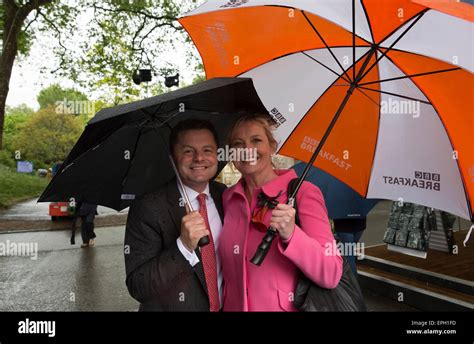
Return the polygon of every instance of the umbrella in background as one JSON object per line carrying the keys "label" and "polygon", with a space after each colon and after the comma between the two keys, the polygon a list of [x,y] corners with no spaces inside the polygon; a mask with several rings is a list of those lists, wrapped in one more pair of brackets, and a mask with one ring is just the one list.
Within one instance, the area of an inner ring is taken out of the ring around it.
{"label": "umbrella in background", "polygon": [[[365,217],[380,200],[376,199],[367,199],[361,196],[355,191],[344,183],[319,168],[312,167],[309,171],[305,180],[314,184],[319,187],[323,195],[328,213],[328,218],[333,219],[360,218]],[[301,176],[307,164],[303,163],[298,163],[292,167],[296,172],[298,176]]]}
{"label": "umbrella in background", "polygon": [[[276,133],[280,153],[322,168],[366,197],[402,200],[443,210],[474,221],[474,152],[472,148],[472,110],[474,106],[474,61],[472,48],[474,13],[472,5],[446,0],[439,6],[427,1],[393,0],[317,0],[311,1],[265,0],[240,1],[212,0],[205,3],[179,19],[200,52],[207,77],[224,76],[243,76],[252,78],[260,98],[278,125]],[[303,173],[295,190],[301,185],[309,167]]]}
{"label": "umbrella in background", "polygon": [[[61,201],[73,199],[121,210],[129,206],[134,199],[157,188],[172,179],[175,175],[169,158],[169,130],[182,120],[189,118],[205,119],[214,124],[219,135],[219,148],[224,145],[226,132],[239,116],[239,111],[249,111],[266,112],[253,86],[252,80],[247,78],[215,78],[204,82],[154,97],[127,104],[100,110],[87,125],[82,135],[71,151],[67,159],[40,197],[38,202]],[[227,163],[221,160],[220,169]]]}

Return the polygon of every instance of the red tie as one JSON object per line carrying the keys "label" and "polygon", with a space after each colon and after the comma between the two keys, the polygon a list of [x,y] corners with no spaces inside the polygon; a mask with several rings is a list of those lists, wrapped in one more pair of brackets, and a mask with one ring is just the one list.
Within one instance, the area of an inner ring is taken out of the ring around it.
{"label": "red tie", "polygon": [[201,255],[204,271],[208,292],[210,304],[210,312],[218,312],[220,308],[219,301],[217,271],[216,256],[215,247],[210,227],[207,213],[206,200],[206,194],[198,194],[199,208],[199,212],[203,218],[205,222],[206,226],[210,233],[209,236],[210,242],[208,245],[201,247]]}

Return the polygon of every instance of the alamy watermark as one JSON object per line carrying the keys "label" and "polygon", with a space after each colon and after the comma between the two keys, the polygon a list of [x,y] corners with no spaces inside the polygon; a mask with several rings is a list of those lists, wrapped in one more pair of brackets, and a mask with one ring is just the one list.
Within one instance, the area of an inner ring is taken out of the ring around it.
{"label": "alamy watermark", "polygon": [[49,337],[55,337],[55,321],[37,321],[26,318],[25,320],[18,323],[18,334],[45,334]]}
{"label": "alamy watermark", "polygon": [[223,147],[217,149],[217,161],[236,161],[249,162],[250,165],[256,165],[258,156],[256,148],[238,148],[230,147],[227,145]]}
{"label": "alamy watermark", "polygon": [[380,102],[381,110],[380,108],[381,114],[401,114],[412,115],[414,119],[420,117],[420,101],[412,100],[400,100],[396,99],[388,98],[388,100],[383,100]]}
{"label": "alamy watermark", "polygon": [[364,259],[365,255],[365,244],[359,242],[357,243],[340,242],[336,243],[326,243],[324,247],[325,247],[325,256],[334,256],[338,255],[347,256],[356,256],[358,260]]}
{"label": "alamy watermark", "polygon": [[17,256],[30,257],[33,261],[38,259],[38,242],[11,242],[9,239],[4,242],[0,242],[0,256]]}
{"label": "alamy watermark", "polygon": [[65,98],[64,100],[60,101],[56,101],[55,105],[56,105],[55,111],[59,114],[65,114],[82,115],[86,114],[87,115],[91,115],[95,114],[95,101],[73,100],[69,100]]}

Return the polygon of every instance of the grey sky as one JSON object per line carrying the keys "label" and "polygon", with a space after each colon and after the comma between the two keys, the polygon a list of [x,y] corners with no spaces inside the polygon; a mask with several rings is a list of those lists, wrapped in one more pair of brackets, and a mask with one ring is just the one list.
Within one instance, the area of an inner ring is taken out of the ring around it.
{"label": "grey sky", "polygon": [[[6,102],[8,106],[15,106],[24,103],[30,107],[36,109],[40,108],[36,98],[40,90],[54,83],[59,83],[62,87],[75,88],[74,82],[50,73],[50,70],[57,68],[57,61],[52,52],[57,43],[54,38],[46,39],[44,38],[40,41],[36,41],[32,48],[30,55],[26,58],[16,58],[10,82],[10,90]],[[161,60],[169,63],[174,66],[180,71],[180,82],[190,83],[196,72],[189,67],[186,63],[185,46],[179,46],[176,51],[171,51],[160,56]],[[75,37],[81,36],[81,31],[84,32],[92,14],[92,12],[84,14],[84,18],[78,19],[78,30]],[[155,76],[149,86],[158,83],[164,83],[163,76]],[[98,94],[94,94],[87,93],[88,97],[93,100],[97,98]],[[41,67],[46,67],[47,72],[42,74],[40,72]],[[146,86],[143,84],[139,86],[144,90]],[[131,77],[133,71],[130,71],[130,79]],[[195,55],[199,56],[196,50]]]}

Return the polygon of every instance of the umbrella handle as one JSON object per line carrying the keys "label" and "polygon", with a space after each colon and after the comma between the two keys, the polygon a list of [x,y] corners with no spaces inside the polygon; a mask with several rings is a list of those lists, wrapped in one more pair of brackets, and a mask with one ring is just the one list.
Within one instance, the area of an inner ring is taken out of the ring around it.
{"label": "umbrella handle", "polygon": [[198,246],[201,247],[208,245],[210,242],[209,236],[205,236],[201,238],[198,243]]}
{"label": "umbrella handle", "polygon": [[258,247],[253,258],[251,259],[251,263],[256,264],[254,265],[260,266],[263,261],[265,258],[273,241],[276,236],[277,230],[270,226],[267,230],[267,231],[264,237]]}
{"label": "umbrella handle", "polygon": [[[253,257],[250,261],[255,265],[260,266],[265,258],[268,252],[277,233],[276,229],[270,226],[267,231],[264,237],[258,247]],[[298,180],[298,183],[292,193],[288,199],[287,204],[293,207],[296,195],[300,186],[303,182]]]}

